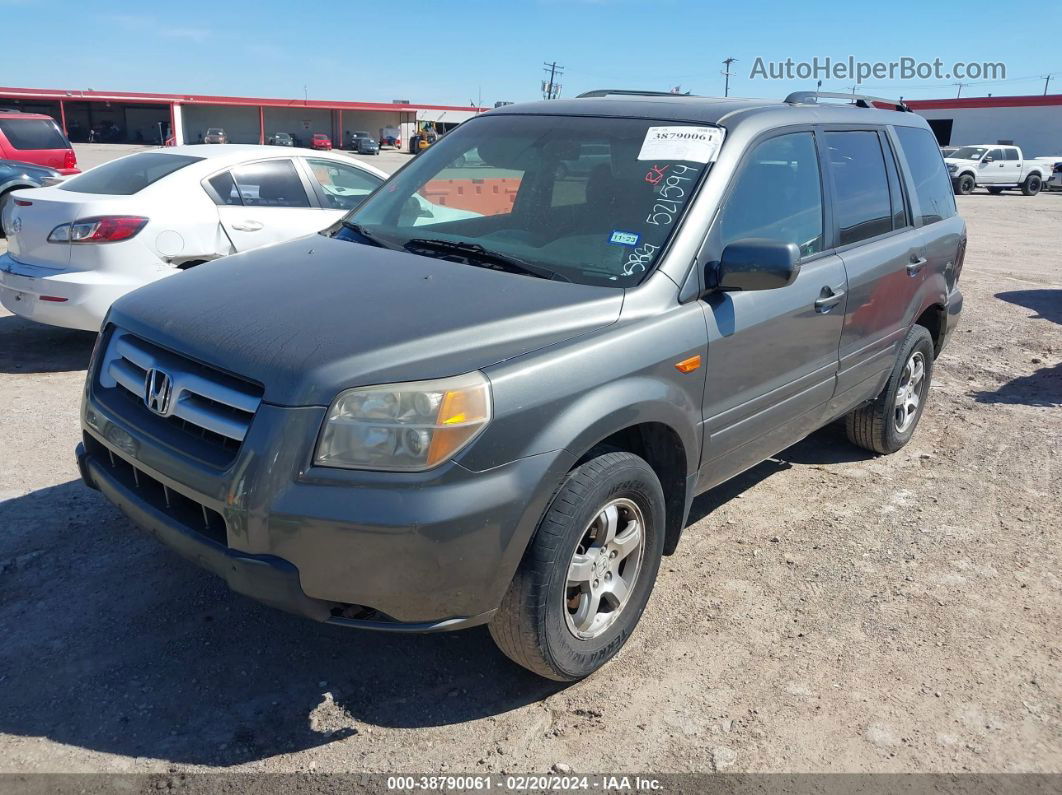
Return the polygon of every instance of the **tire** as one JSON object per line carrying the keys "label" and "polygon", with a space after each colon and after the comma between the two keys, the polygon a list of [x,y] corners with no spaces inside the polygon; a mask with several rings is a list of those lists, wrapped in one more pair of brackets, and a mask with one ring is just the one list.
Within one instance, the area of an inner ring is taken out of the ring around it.
{"label": "tire", "polygon": [[[858,446],[880,454],[891,454],[905,446],[913,435],[926,403],[932,376],[934,347],[931,335],[925,327],[916,325],[911,328],[902,345],[890,377],[880,395],[871,403],[854,410],[846,416],[846,429],[849,440]],[[912,393],[916,400],[912,411],[911,391],[902,393],[906,398],[900,406],[901,390],[905,390],[912,379],[912,370],[917,372],[917,361],[920,361],[922,375]]]}
{"label": "tire", "polygon": [[1022,184],[1021,187],[1022,193],[1026,196],[1033,196],[1038,194],[1042,188],[1042,181],[1041,177],[1035,174],[1030,174]]}
{"label": "tire", "polygon": [[973,192],[973,191],[976,186],[975,178],[969,174],[963,174],[955,181],[955,193],[962,195],[968,195]]}
{"label": "tire", "polygon": [[[504,599],[488,628],[499,649],[514,662],[543,677],[559,681],[577,681],[596,671],[621,649],[637,625],[656,581],[664,544],[665,501],[662,487],[652,468],[641,457],[625,452],[606,452],[571,470],[550,502]],[[634,523],[640,523],[640,546],[633,546]],[[614,540],[603,544],[608,525],[613,528]],[[633,582],[624,596],[612,589]]]}
{"label": "tire", "polygon": [[994,195],[998,195],[1002,193],[1004,189],[1001,187],[992,186],[994,187],[988,187],[987,190],[990,194]]}

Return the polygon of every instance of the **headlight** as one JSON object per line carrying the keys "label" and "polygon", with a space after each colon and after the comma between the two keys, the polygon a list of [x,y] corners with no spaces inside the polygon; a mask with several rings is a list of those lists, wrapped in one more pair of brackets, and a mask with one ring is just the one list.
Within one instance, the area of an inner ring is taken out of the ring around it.
{"label": "headlight", "polygon": [[492,417],[489,383],[481,373],[473,373],[440,380],[402,383],[351,389],[340,394],[330,406],[315,453],[314,464],[329,467],[400,471],[419,471],[429,469],[451,458],[470,443],[483,429]]}
{"label": "headlight", "polygon": [[948,171],[956,171],[958,167],[957,164],[947,164],[947,167]]}

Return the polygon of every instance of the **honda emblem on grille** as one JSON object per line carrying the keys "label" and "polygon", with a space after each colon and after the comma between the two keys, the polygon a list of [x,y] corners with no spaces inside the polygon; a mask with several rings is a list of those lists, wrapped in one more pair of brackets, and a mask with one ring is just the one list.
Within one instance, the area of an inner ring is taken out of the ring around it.
{"label": "honda emblem on grille", "polygon": [[152,368],[147,374],[145,380],[144,403],[151,411],[161,416],[168,416],[172,393],[172,380],[168,373],[158,369]]}

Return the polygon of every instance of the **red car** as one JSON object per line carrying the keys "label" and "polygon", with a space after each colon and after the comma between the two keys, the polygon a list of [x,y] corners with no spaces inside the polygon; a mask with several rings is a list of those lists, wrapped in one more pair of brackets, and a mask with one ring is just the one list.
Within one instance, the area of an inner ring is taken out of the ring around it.
{"label": "red car", "polygon": [[318,150],[331,150],[333,147],[331,139],[328,135],[321,133],[313,133],[311,143],[311,148]]}
{"label": "red car", "polygon": [[78,174],[76,156],[69,141],[51,116],[14,111],[0,111],[0,159],[10,159],[53,168],[65,175]]}

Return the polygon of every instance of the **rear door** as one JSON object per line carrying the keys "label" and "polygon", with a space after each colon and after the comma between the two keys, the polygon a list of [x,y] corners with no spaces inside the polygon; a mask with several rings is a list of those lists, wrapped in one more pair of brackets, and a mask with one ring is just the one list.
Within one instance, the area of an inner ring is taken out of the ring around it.
{"label": "rear door", "polygon": [[840,343],[837,393],[830,410],[837,411],[876,394],[895,361],[896,352],[913,320],[915,298],[925,276],[926,259],[920,236],[911,219],[908,199],[902,186],[892,144],[884,130],[827,128],[823,137],[824,154],[833,198],[834,223],[839,255],[843,260],[848,280],[848,297]]}
{"label": "rear door", "polygon": [[1010,184],[1016,184],[1022,181],[1023,163],[1017,147],[1003,147],[1003,153],[1004,157],[1002,164],[1000,182]]}
{"label": "rear door", "polygon": [[284,241],[318,231],[328,225],[322,215],[316,196],[291,158],[276,158],[238,165],[204,180],[204,185],[217,203],[220,221],[236,251],[246,251],[260,246]]}
{"label": "rear door", "polygon": [[799,273],[792,285],[770,290],[743,292],[711,292],[703,298],[708,329],[708,368],[703,410],[705,432],[702,462],[702,487],[709,487],[781,450],[821,424],[826,404],[834,393],[839,339],[844,318],[847,287],[843,263],[831,249],[815,132],[809,129],[770,136],[752,144],[727,193],[699,261],[718,262],[726,244],[746,238],[764,238],[797,244],[802,254]]}
{"label": "rear door", "polygon": [[0,119],[0,132],[6,140],[4,157],[62,170],[68,168],[67,157],[72,151],[71,145],[56,123],[51,118],[21,118],[3,115]]}

